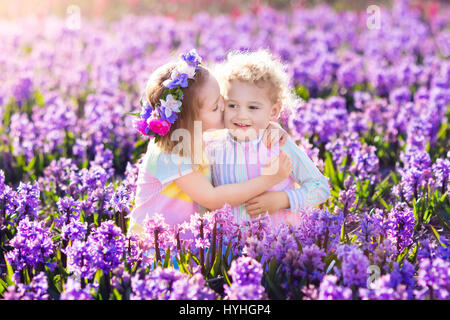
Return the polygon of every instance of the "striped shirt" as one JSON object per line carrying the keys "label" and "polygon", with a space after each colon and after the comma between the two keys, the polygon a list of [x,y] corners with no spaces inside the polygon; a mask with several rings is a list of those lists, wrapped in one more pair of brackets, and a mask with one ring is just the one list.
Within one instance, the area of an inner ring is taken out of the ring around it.
{"label": "striped shirt", "polygon": [[[264,165],[273,157],[279,155],[279,149],[284,150],[291,159],[293,164],[293,169],[289,177],[267,191],[283,191],[288,195],[290,209],[283,209],[271,214],[273,224],[287,223],[295,225],[299,222],[299,210],[306,207],[319,205],[326,201],[331,195],[327,179],[318,169],[304,151],[300,149],[292,139],[288,138],[286,143],[282,146],[277,145],[268,150],[262,141],[263,133],[249,141],[235,141],[227,129],[205,133],[205,147],[211,171],[211,176],[214,186],[229,184],[240,183],[259,176]],[[236,222],[250,219],[243,204],[232,208]]]}

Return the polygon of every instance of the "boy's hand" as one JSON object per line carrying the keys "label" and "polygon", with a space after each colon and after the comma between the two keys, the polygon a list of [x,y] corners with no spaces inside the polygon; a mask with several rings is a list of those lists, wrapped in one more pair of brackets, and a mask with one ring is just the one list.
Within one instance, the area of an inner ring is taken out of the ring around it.
{"label": "boy's hand", "polygon": [[252,219],[258,217],[259,215],[263,215],[267,212],[270,214],[282,209],[288,209],[290,205],[288,195],[284,192],[269,192],[262,193],[262,194],[248,201],[245,206],[247,213]]}
{"label": "boy's hand", "polygon": [[278,181],[278,183],[288,178],[292,170],[292,161],[289,157],[284,150],[280,150],[280,155],[271,159],[261,170],[261,175],[271,176]]}
{"label": "boy's hand", "polygon": [[286,143],[288,136],[287,132],[279,125],[271,122],[265,131],[264,136],[263,134],[262,140],[263,144],[269,149],[273,146],[277,144],[279,144],[279,146],[283,146]]}

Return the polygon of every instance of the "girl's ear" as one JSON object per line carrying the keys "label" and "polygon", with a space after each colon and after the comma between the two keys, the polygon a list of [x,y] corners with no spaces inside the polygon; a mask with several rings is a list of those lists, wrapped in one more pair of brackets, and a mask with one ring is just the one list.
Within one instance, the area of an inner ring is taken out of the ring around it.
{"label": "girl's ear", "polygon": [[272,121],[277,121],[279,117],[281,110],[281,103],[277,103],[273,105],[272,104],[270,116]]}

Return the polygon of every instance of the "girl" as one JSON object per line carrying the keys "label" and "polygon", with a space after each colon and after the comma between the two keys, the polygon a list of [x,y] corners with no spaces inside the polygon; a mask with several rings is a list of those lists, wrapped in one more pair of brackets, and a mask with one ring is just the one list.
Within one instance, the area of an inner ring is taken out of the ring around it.
{"label": "girl", "polygon": [[[207,68],[201,65],[201,59],[193,49],[178,61],[163,65],[153,72],[147,84],[142,101],[144,105],[140,115],[141,119],[134,124],[141,133],[154,137],[149,144],[145,155],[139,169],[135,202],[135,206],[130,214],[129,233],[143,234],[143,221],[156,213],[162,214],[169,225],[173,226],[189,220],[191,213],[203,212],[206,208],[212,210],[220,208],[227,203],[234,206],[244,203],[284,180],[289,176],[292,164],[287,154],[282,154],[267,165],[261,176],[244,182],[213,187],[208,168],[195,160],[196,152],[202,142],[202,131],[223,128],[223,116],[224,104],[217,81]],[[200,120],[201,126],[200,137],[196,136],[195,122]],[[173,140],[179,134],[183,137],[182,145]],[[274,170],[277,164],[279,169]]]}

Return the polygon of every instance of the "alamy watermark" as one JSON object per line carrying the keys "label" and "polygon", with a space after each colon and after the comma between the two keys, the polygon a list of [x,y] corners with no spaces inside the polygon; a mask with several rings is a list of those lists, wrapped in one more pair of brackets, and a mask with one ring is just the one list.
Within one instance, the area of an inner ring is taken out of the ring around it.
{"label": "alamy watermark", "polygon": [[66,27],[70,30],[77,30],[81,29],[81,9],[79,6],[75,5],[71,5],[67,7],[66,12]]}
{"label": "alamy watermark", "polygon": [[[280,129],[276,128],[256,130],[252,127],[245,130],[238,129],[234,130],[230,129],[226,136],[222,136],[218,140],[214,137],[216,130],[203,132],[201,121],[194,121],[193,137],[189,130],[183,129],[177,129],[172,132],[169,140],[177,142],[170,153],[172,162],[177,165],[181,164],[232,165],[266,165],[270,163],[270,166],[264,170],[264,174],[272,174],[278,172],[278,163],[277,159],[280,154],[280,147],[278,143],[281,138],[281,134]],[[242,156],[245,143],[245,148],[251,148],[246,157]],[[266,143],[270,144],[269,148]]]}
{"label": "alamy watermark", "polygon": [[369,276],[366,282],[367,288],[373,290],[374,288],[374,282],[378,279],[380,278],[381,272],[380,267],[377,265],[370,265],[367,269],[366,271]]}
{"label": "alamy watermark", "polygon": [[366,12],[369,16],[367,17],[366,24],[368,29],[371,30],[379,30],[381,27],[381,10],[379,6],[375,5],[371,5],[367,7]]}

